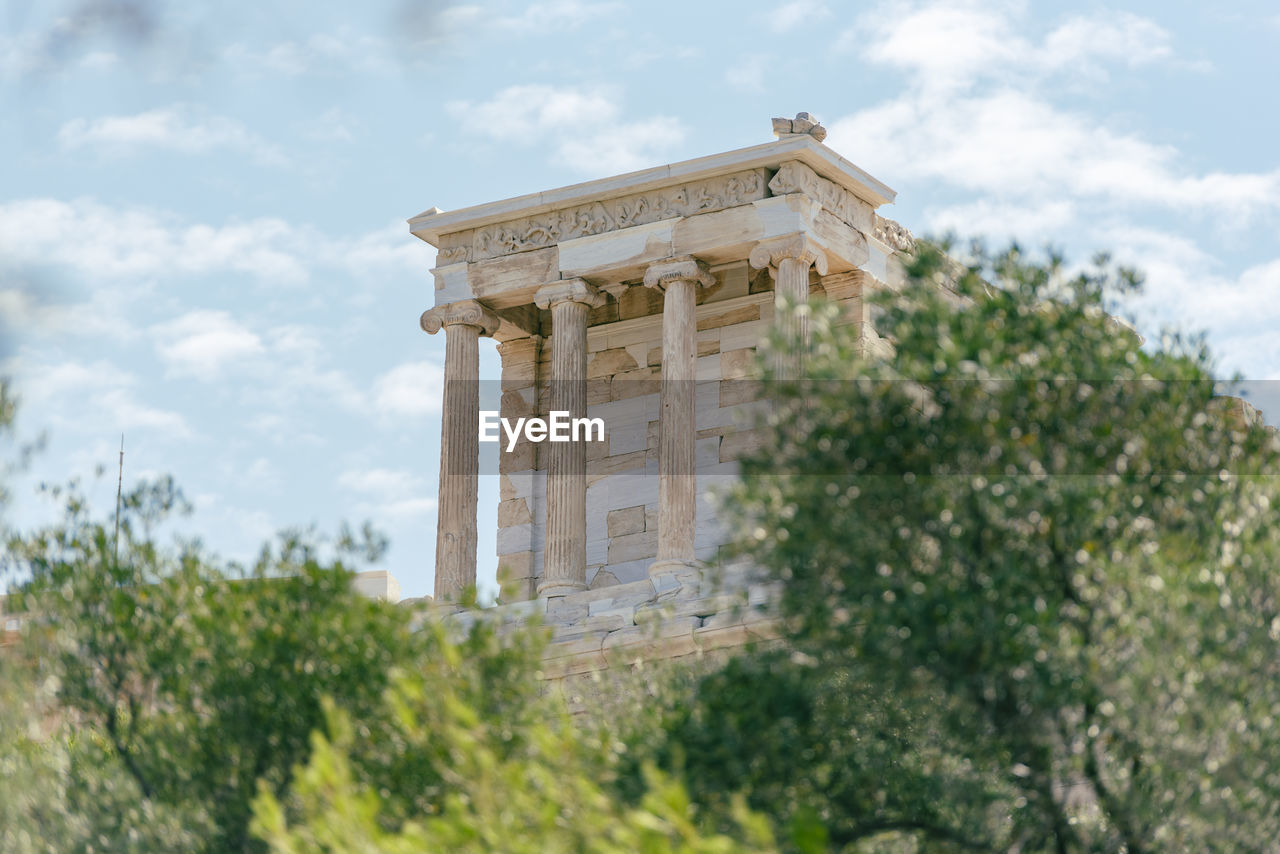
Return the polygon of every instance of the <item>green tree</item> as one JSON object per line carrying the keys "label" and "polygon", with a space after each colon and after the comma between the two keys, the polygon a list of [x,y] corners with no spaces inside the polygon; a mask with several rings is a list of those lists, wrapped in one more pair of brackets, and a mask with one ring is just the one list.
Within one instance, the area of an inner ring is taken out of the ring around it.
{"label": "green tree", "polygon": [[[411,612],[356,595],[341,559],[323,560],[313,540],[288,534],[245,571],[222,567],[191,542],[171,551],[154,544],[158,527],[186,502],[168,479],[141,486],[125,497],[118,554],[111,526],[93,520],[75,490],[66,493],[67,515],[61,524],[8,542],[9,572],[23,581],[15,599],[25,611],[24,644],[0,659],[5,690],[0,698],[0,843],[13,852],[112,851],[303,851],[683,851],[693,854],[772,849],[767,823],[736,801],[729,804],[732,835],[704,830],[679,781],[646,767],[640,802],[630,806],[613,796],[622,743],[571,721],[559,694],[548,694],[538,672],[543,642],[539,628],[503,640],[484,622],[455,643],[435,621],[414,629]],[[344,534],[336,552],[375,556],[382,546],[367,530],[362,541]]]}
{"label": "green tree", "polygon": [[49,679],[41,680],[38,668],[12,655],[0,655],[0,849],[10,854],[63,854],[67,852],[146,852],[198,850],[200,837],[209,828],[204,816],[189,811],[177,811],[143,798],[134,780],[112,756],[110,746],[92,729],[79,727],[59,716]]}
{"label": "green tree", "polygon": [[430,795],[408,819],[403,806],[412,786],[387,787],[380,776],[362,783],[357,757],[365,751],[356,735],[357,725],[346,712],[331,711],[327,735],[316,734],[310,760],[298,773],[287,803],[265,787],[255,804],[256,828],[277,854],[338,854],[342,852],[503,852],[537,854],[552,852],[727,854],[731,852],[767,852],[773,848],[766,820],[748,812],[739,798],[730,803],[734,835],[706,831],[696,819],[697,813],[680,783],[647,766],[638,804],[629,807],[611,791],[622,745],[570,720],[559,695],[542,695],[536,668],[543,644],[536,629],[503,641],[482,622],[462,642],[450,642],[439,623],[423,630],[435,644],[413,673],[400,676],[386,693],[394,732],[379,739],[429,782]]}
{"label": "green tree", "polygon": [[[816,311],[803,379],[776,383],[761,450],[742,461],[743,479],[727,503],[752,557],[786,584],[782,606],[793,627],[787,663],[736,664],[761,691],[732,708],[720,708],[734,670],[708,678],[675,730],[684,739],[692,720],[713,741],[755,731],[772,768],[742,770],[744,783],[784,778],[781,819],[815,814],[834,841],[869,840],[877,818],[902,821],[909,837],[936,851],[951,847],[1030,851],[1270,851],[1280,833],[1280,592],[1277,581],[1275,442],[1269,431],[1223,416],[1208,355],[1201,342],[1172,336],[1149,348],[1105,311],[1108,298],[1137,285],[1136,276],[1106,264],[1068,276],[1058,259],[1032,264],[1015,249],[958,266],[938,247],[921,246],[902,292],[882,299],[877,329],[892,345],[891,355],[872,358],[830,309]],[[708,779],[708,751],[688,751],[688,779]],[[822,677],[804,676],[797,661],[820,662]],[[751,676],[760,667],[782,668],[786,676]],[[864,737],[827,733],[851,725]],[[768,686],[796,684],[795,695]]]}
{"label": "green tree", "polygon": [[670,698],[659,737],[654,741],[638,740],[633,763],[651,762],[683,776],[693,801],[718,820],[717,827],[731,826],[734,799],[744,795],[750,808],[769,818],[788,849],[809,852],[856,850],[915,850],[913,839],[930,851],[988,850],[991,805],[1011,795],[991,761],[979,765],[956,755],[941,735],[944,698],[924,685],[892,692],[880,690],[875,673],[836,654],[808,655],[791,643],[781,649],[751,650],[702,678],[692,696]]}
{"label": "green tree", "polygon": [[264,549],[252,568],[224,567],[191,542],[171,551],[154,544],[156,528],[185,502],[168,479],[142,486],[125,497],[118,547],[110,523],[94,521],[76,492],[67,493],[67,515],[60,524],[8,542],[10,577],[21,581],[21,592],[9,599],[27,610],[25,655],[43,681],[56,685],[56,704],[43,713],[103,759],[103,774],[124,776],[140,800],[131,834],[146,832],[144,816],[156,811],[176,811],[190,827],[208,822],[204,851],[243,851],[262,846],[249,835],[250,805],[260,783],[279,793],[287,786],[291,769],[308,757],[311,731],[323,725],[323,697],[359,720],[372,719],[380,710],[392,667],[417,661],[421,649],[407,611],[356,594],[344,560],[358,552],[375,557],[382,545],[368,530],[363,541],[344,533],[326,559],[314,538],[290,533]]}

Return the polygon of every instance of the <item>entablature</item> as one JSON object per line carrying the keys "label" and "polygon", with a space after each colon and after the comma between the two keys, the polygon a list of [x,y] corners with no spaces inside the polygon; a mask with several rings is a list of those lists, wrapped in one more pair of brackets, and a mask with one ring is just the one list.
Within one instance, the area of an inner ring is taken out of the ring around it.
{"label": "entablature", "polygon": [[[410,220],[411,232],[439,249],[435,274],[437,304],[475,298],[501,314],[531,305],[538,286],[558,279],[581,278],[616,296],[620,288],[642,281],[649,265],[676,257],[689,257],[712,266],[745,260],[760,243],[797,235],[818,247],[831,271],[884,270],[886,256],[896,251],[875,208],[894,199],[893,191],[810,136],[800,135],[753,147],[450,212],[433,209]],[[498,337],[502,339],[529,325],[513,316]]]}

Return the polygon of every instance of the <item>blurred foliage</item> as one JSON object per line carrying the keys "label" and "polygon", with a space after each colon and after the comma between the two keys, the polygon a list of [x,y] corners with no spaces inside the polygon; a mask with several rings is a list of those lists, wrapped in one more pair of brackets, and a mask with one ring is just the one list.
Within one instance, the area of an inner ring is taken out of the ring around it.
{"label": "blurred foliage", "polygon": [[725,501],[745,555],[784,584],[782,642],[694,668],[647,667],[578,685],[600,719],[573,718],[539,673],[544,637],[536,626],[500,634],[482,619],[465,636],[352,592],[347,561],[378,559],[386,541],[367,526],[322,544],[312,533],[286,533],[248,568],[223,565],[192,541],[160,549],[156,531],[186,502],[168,479],[126,495],[118,551],[110,524],[94,521],[73,489],[61,524],[8,541],[5,562],[23,588],[6,606],[25,610],[23,645],[0,654],[0,849],[7,851],[543,852],[572,851],[1028,852],[1278,851],[1280,805],[1280,530],[1270,523],[1280,498],[1274,434],[1233,417],[1221,403],[1203,342],[1172,335],[1148,346],[1106,312],[1109,298],[1137,286],[1137,277],[1102,260],[1086,273],[975,248],[968,263],[922,242],[902,288],[873,295],[876,334],[862,338],[831,306],[809,305],[811,334],[800,379],[773,378],[760,449],[742,460],[743,478]]}
{"label": "blurred foliage", "polygon": [[62,854],[66,852],[146,852],[200,850],[200,838],[209,831],[208,817],[198,810],[176,810],[143,797],[135,781],[113,757],[110,747],[98,732],[58,713],[52,679],[41,680],[39,672],[23,660],[0,654],[0,849],[8,854]]}
{"label": "blurred foliage", "polygon": [[979,765],[954,755],[940,735],[945,698],[923,685],[891,692],[881,690],[874,672],[836,656],[816,657],[788,648],[750,651],[704,677],[693,697],[671,697],[659,739],[646,749],[644,741],[636,741],[631,763],[655,762],[661,768],[681,771],[695,802],[724,822],[732,821],[734,798],[746,795],[748,807],[770,817],[776,833],[791,850],[813,852],[853,850],[916,851],[913,840],[919,838],[932,851],[983,849],[985,840],[971,829],[983,825],[990,805],[1011,794],[992,762]]}
{"label": "blurred foliage", "polygon": [[57,491],[68,509],[62,523],[7,542],[7,577],[24,580],[5,606],[24,620],[22,644],[0,655],[4,688],[0,702],[0,850],[17,852],[120,851],[276,851],[649,851],[720,852],[772,850],[767,820],[731,802],[732,835],[704,831],[680,781],[648,767],[633,807],[613,795],[622,742],[594,736],[571,720],[559,695],[546,693],[539,669],[543,638],[537,626],[504,640],[482,621],[465,638],[448,638],[438,621],[411,628],[412,610],[366,599],[352,590],[344,555],[378,558],[386,543],[375,531],[343,529],[328,549],[309,535],[286,533],[248,568],[221,565],[192,542],[170,551],[156,546],[156,532],[171,514],[187,508],[182,494],[168,478],[144,484],[123,497],[118,557],[113,525],[94,521],[75,489]]}
{"label": "blurred foliage", "polygon": [[1107,299],[1138,284],[1135,275],[1107,264],[1070,276],[1056,257],[1037,265],[1014,249],[993,258],[975,247],[971,264],[957,264],[941,247],[922,245],[901,292],[878,297],[876,328],[892,347],[873,355],[831,308],[815,307],[804,378],[777,382],[760,450],[742,461],[743,478],[726,503],[751,557],[786,583],[783,608],[794,630],[788,654],[741,663],[704,681],[692,709],[673,711],[669,753],[681,748],[687,779],[728,792],[750,783],[753,804],[778,803],[778,822],[815,816],[833,844],[870,840],[879,823],[906,831],[905,850],[1129,851],[1271,851],[1280,835],[1280,582],[1276,575],[1276,466],[1273,435],[1223,416],[1203,343],[1171,335],[1150,348],[1103,310]]}
{"label": "blurred foliage", "polygon": [[[35,455],[43,449],[46,438],[43,433],[31,439],[21,438],[15,424],[19,402],[12,379],[0,374],[0,531],[8,521],[6,517],[11,498],[9,484],[12,478],[25,470]],[[0,325],[0,355],[5,344],[3,327]]]}
{"label": "blurred foliage", "polygon": [[363,785],[351,757],[364,751],[356,724],[345,712],[331,712],[327,735],[316,734],[310,763],[300,771],[290,796],[292,821],[280,801],[266,788],[255,804],[258,831],[278,854],[369,851],[392,852],[444,851],[455,852],[680,852],[702,854],[773,850],[767,820],[747,811],[740,798],[730,800],[732,834],[709,833],[696,822],[697,812],[680,782],[646,766],[637,805],[630,807],[612,793],[621,744],[571,720],[557,694],[541,695],[536,670],[543,645],[534,631],[501,642],[491,628],[479,622],[463,644],[450,643],[439,624],[424,630],[435,637],[436,649],[414,673],[401,675],[386,695],[395,723],[390,752],[399,762],[427,771],[431,792],[409,812],[398,802],[414,788]]}
{"label": "blurred foliage", "polygon": [[59,525],[9,540],[6,557],[10,577],[24,582],[7,604],[8,611],[27,612],[20,658],[28,662],[39,683],[54,686],[51,705],[28,713],[85,741],[73,751],[87,763],[96,756],[109,779],[127,779],[140,795],[137,826],[125,819],[127,833],[143,833],[149,810],[176,810],[185,826],[210,825],[196,850],[242,851],[261,846],[249,837],[250,804],[260,782],[274,792],[286,788],[292,768],[309,755],[311,731],[324,724],[322,697],[359,719],[375,718],[393,666],[418,661],[424,648],[404,609],[369,600],[352,590],[343,550],[376,555],[381,543],[344,532],[335,549],[322,549],[315,536],[289,533],[262,551],[252,568],[224,567],[191,542],[169,551],[155,545],[155,528],[186,503],[169,478],[142,485],[124,497],[118,547],[113,524],[91,520],[83,499],[73,490],[65,493],[66,515]]}
{"label": "blurred foliage", "polygon": [[[12,435],[17,405],[11,381],[8,377],[0,376],[0,438],[6,438]],[[3,475],[8,474],[11,463],[7,460],[2,460],[0,464],[0,496],[0,521],[3,517],[3,511],[7,508],[9,501],[9,495],[6,480]]]}

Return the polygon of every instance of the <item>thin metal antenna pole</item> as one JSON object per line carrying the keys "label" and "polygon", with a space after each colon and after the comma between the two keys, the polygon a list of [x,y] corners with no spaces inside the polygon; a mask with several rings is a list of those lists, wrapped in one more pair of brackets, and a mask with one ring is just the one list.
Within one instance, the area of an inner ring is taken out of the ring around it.
{"label": "thin metal antenna pole", "polygon": [[117,492],[117,500],[115,526],[114,560],[118,565],[119,532],[122,498],[122,485],[124,450],[124,436],[122,432],[119,459],[119,466]]}

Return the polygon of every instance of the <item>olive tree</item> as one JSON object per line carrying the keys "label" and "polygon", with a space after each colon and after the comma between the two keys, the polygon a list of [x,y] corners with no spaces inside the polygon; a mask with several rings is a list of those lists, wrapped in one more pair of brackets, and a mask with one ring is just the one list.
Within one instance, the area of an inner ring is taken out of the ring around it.
{"label": "olive tree", "polygon": [[559,692],[544,692],[538,667],[545,638],[536,626],[503,638],[481,620],[465,638],[450,637],[441,623],[425,627],[434,647],[412,672],[401,674],[387,691],[391,727],[372,733],[373,740],[390,748],[396,763],[415,770],[394,777],[360,770],[370,732],[345,712],[331,712],[325,732],[315,734],[311,757],[283,801],[265,787],[255,806],[257,830],[277,854],[336,854],[354,851],[387,852],[553,852],[726,854],[775,850],[764,816],[749,813],[740,797],[730,800],[726,832],[709,829],[680,781],[650,765],[643,768],[634,805],[615,794],[625,746],[607,732],[570,719]]}
{"label": "olive tree", "polygon": [[54,686],[51,703],[37,711],[33,726],[47,721],[93,750],[79,750],[86,774],[91,759],[138,801],[128,833],[144,833],[152,812],[177,813],[188,827],[207,827],[191,850],[242,851],[262,847],[249,833],[250,804],[261,783],[277,793],[287,788],[293,767],[309,756],[311,732],[323,724],[325,698],[359,719],[376,716],[393,667],[416,661],[420,648],[407,611],[356,594],[345,559],[376,557],[383,544],[367,529],[362,540],[346,533],[327,549],[313,536],[291,533],[264,548],[252,567],[227,566],[190,541],[171,548],[156,544],[158,525],[186,504],[170,479],[143,484],[124,497],[118,539],[111,520],[94,519],[76,490],[61,493],[67,508],[62,522],[9,540],[5,557],[14,591],[8,606],[25,610],[24,643],[16,652],[35,669],[37,682]]}
{"label": "olive tree", "polygon": [[1202,341],[1170,334],[1148,345],[1107,311],[1116,296],[1139,285],[1136,276],[1103,260],[1085,272],[1069,273],[1057,257],[1037,264],[1015,249],[957,264],[942,248],[921,244],[902,289],[879,296],[876,328],[889,348],[869,348],[831,307],[815,306],[800,379],[769,378],[773,404],[761,429],[762,447],[742,461],[742,480],[725,502],[749,555],[786,585],[781,607],[790,624],[787,651],[762,674],[760,661],[707,679],[688,710],[674,710],[671,746],[695,736],[714,746],[749,737],[758,755],[716,766],[734,751],[688,750],[681,761],[689,777],[725,791],[746,784],[781,808],[775,822],[819,826],[807,836],[855,846],[881,839],[889,827],[905,848],[1037,851],[1272,850],[1280,833],[1280,624],[1274,432],[1229,413]]}

